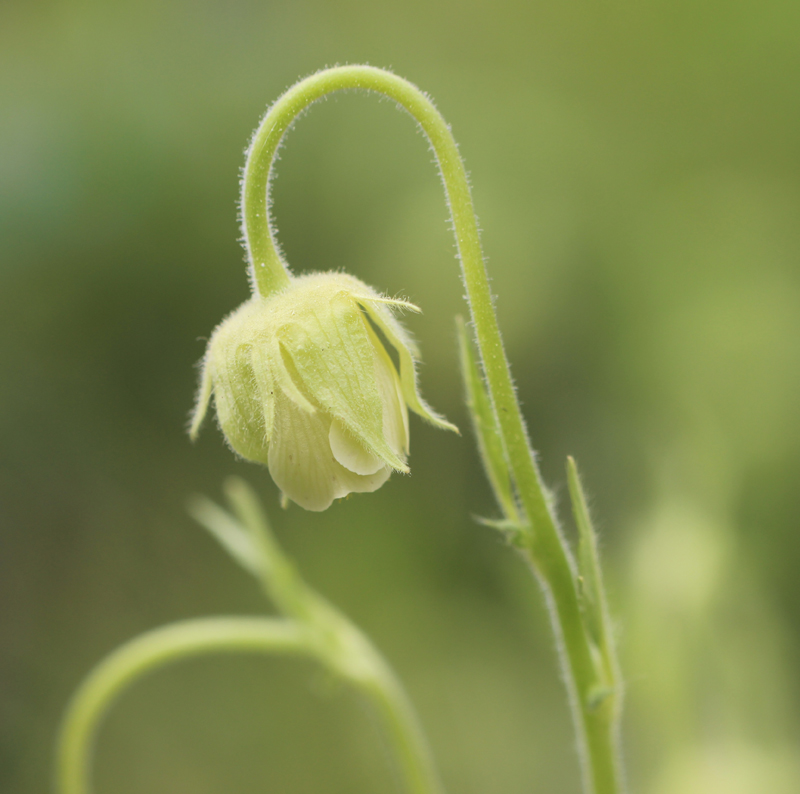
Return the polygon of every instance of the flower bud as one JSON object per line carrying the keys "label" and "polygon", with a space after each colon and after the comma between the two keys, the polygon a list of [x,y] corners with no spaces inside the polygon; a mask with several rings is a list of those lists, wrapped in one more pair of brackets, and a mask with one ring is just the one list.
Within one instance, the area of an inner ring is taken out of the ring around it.
{"label": "flower bud", "polygon": [[[265,464],[284,496],[309,510],[320,511],[350,492],[372,492],[381,486],[394,470],[405,472],[409,445],[408,408],[441,428],[458,430],[427,406],[417,391],[415,364],[418,357],[416,346],[392,313],[393,306],[419,311],[412,304],[383,297],[354,277],[339,273],[322,273],[293,278],[288,288],[265,298],[255,295],[226,318],[215,330],[209,342],[203,364],[201,384],[189,434],[196,437],[213,393],[220,427],[233,450],[246,459]],[[399,373],[375,329],[379,330],[397,352]]]}

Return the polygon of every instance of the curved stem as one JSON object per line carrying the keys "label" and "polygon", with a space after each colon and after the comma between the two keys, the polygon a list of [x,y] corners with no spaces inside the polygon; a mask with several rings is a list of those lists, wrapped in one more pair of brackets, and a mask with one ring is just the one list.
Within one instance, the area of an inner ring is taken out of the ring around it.
{"label": "curved stem", "polygon": [[415,712],[403,688],[392,671],[375,652],[374,669],[375,674],[367,680],[362,680],[362,687],[370,696],[374,706],[382,718],[391,741],[391,745],[396,753],[409,791],[421,794],[444,794],[442,789],[426,739]]}
{"label": "curved stem", "polygon": [[73,696],[62,722],[57,749],[57,790],[62,794],[88,794],[92,750],[96,733],[101,720],[120,693],[145,673],[180,659],[212,652],[312,653],[308,633],[293,622],[274,619],[246,618],[215,618],[185,621],[150,631],[128,642],[116,650],[96,667]]}
{"label": "curved stem", "polygon": [[289,275],[279,254],[269,213],[269,177],[280,141],[299,114],[315,101],[334,91],[358,88],[381,93],[394,100],[414,117],[428,138],[436,157],[447,197],[479,351],[489,391],[518,495],[531,529],[520,539],[521,549],[545,588],[560,649],[577,732],[586,792],[617,794],[621,786],[613,709],[596,707],[597,672],[589,640],[583,627],[574,564],[544,490],[513,385],[494,310],[466,173],[450,129],[431,101],[413,84],[388,72],[368,66],[345,66],[321,71],[294,85],[270,108],[253,137],[246,162],[242,189],[241,216],[254,289],[264,297],[289,283]]}
{"label": "curved stem", "polygon": [[184,621],[145,633],[117,649],[93,670],[74,695],[64,716],[58,739],[56,765],[56,789],[62,794],[89,794],[91,758],[97,730],[104,716],[120,694],[142,676],[150,671],[185,658],[216,652],[234,653],[299,654],[317,659],[367,695],[385,723],[398,757],[400,771],[409,794],[440,794],[441,790],[423,736],[407,698],[392,672],[362,634],[337,612],[320,600],[314,611],[318,614],[329,612],[325,625],[304,624],[292,619],[258,618],[213,618]]}
{"label": "curved stem", "polygon": [[366,636],[344,615],[326,601],[309,589],[307,593],[307,614],[310,628],[319,628],[319,636],[322,642],[319,658],[326,662],[332,669],[367,695],[383,721],[389,737],[391,746],[397,755],[406,790],[414,794],[442,794],[442,788],[423,732],[412,706],[395,674]]}

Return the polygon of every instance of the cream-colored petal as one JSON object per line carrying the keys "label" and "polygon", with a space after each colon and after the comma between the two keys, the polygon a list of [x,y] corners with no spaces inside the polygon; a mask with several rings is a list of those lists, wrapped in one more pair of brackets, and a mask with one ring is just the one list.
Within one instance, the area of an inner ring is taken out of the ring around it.
{"label": "cream-colored petal", "polygon": [[360,475],[348,470],[334,458],[329,439],[331,418],[321,411],[311,414],[303,410],[280,391],[276,395],[275,423],[272,440],[270,444],[268,464],[271,476],[285,496],[307,510],[320,511],[327,509],[335,499],[345,496],[351,492],[370,492],[378,489],[390,476],[391,470],[387,465],[370,475]]}
{"label": "cream-colored petal", "polygon": [[339,463],[352,472],[362,475],[372,475],[385,466],[384,461],[365,448],[339,419],[333,419],[330,426],[329,439],[331,449],[335,458]]}
{"label": "cream-colored petal", "polygon": [[[359,475],[348,472],[349,477],[347,481],[349,490],[348,492],[361,493],[369,493],[373,492],[379,488],[388,480],[392,473],[393,469],[386,464],[382,469],[371,475]],[[347,470],[342,467],[343,471]]]}

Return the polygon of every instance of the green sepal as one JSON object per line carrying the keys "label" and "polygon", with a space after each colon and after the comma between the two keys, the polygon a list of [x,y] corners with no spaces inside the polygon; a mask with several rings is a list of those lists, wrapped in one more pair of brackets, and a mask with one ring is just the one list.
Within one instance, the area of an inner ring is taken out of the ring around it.
{"label": "green sepal", "polygon": [[202,366],[200,383],[196,395],[195,406],[190,417],[189,428],[189,436],[192,441],[196,440],[209,406],[213,390],[213,383],[210,369],[208,365],[208,356],[206,355],[202,362]]}
{"label": "green sepal", "polygon": [[342,421],[364,446],[395,470],[408,471],[406,464],[389,446],[384,436],[383,419],[383,405],[376,382],[374,354],[366,323],[356,302],[343,290],[328,301],[315,306],[315,311],[282,326],[278,332],[278,338],[292,362],[305,390],[326,412]]}
{"label": "green sepal", "polygon": [[[261,299],[255,298],[246,302],[226,318],[215,330],[208,345],[201,388],[201,400],[207,397],[206,379],[210,379],[219,424],[231,448],[244,458],[266,463],[274,409],[273,387],[260,363],[262,352],[259,343]],[[202,403],[198,402],[193,428],[198,427],[201,418]]]}
{"label": "green sepal", "polygon": [[419,392],[416,371],[416,361],[419,355],[417,347],[406,330],[396,319],[387,306],[387,301],[379,296],[372,297],[358,297],[370,318],[396,350],[399,361],[399,373],[403,395],[408,408],[435,426],[458,433],[459,429],[435,411],[424,401]]}

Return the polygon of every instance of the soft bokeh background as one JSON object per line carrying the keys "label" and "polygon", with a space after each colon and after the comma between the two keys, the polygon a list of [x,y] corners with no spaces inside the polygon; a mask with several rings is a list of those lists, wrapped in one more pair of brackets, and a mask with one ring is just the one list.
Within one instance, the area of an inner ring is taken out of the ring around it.
{"label": "soft bokeh background", "polygon": [[[472,516],[494,514],[469,434],[457,439],[412,421],[412,474],[318,515],[281,509],[265,470],[233,460],[212,423],[193,447],[184,432],[205,337],[248,294],[234,208],[243,147],[266,105],[297,78],[329,64],[360,61],[393,68],[432,93],[454,130],[471,174],[501,321],[527,419],[548,480],[563,495],[565,454],[578,457],[600,525],[627,680],[626,749],[633,791],[645,794],[792,794],[800,790],[800,653],[800,412],[800,5],[785,0],[598,2],[388,2],[384,0],[31,2],[4,0],[0,12],[0,788],[10,794],[48,791],[55,728],[69,694],[95,661],[127,637],[173,619],[264,610],[256,588],[185,514],[185,499],[198,490],[219,499],[222,477],[239,472],[261,490],[279,536],[309,580],[371,634],[401,674],[423,718],[449,790],[461,794],[576,793],[578,780],[567,714],[539,591],[511,551]],[[395,792],[391,762],[369,711],[307,663],[214,657],[154,674],[124,696],[103,728],[96,760],[97,793],[317,792]],[[381,289],[421,304],[426,314],[408,320],[426,356],[421,382],[429,401],[466,428],[455,355],[454,315],[464,310],[442,194],[424,141],[389,102],[346,94],[316,107],[294,130],[283,152],[275,194],[280,237],[294,270],[345,268]]]}

